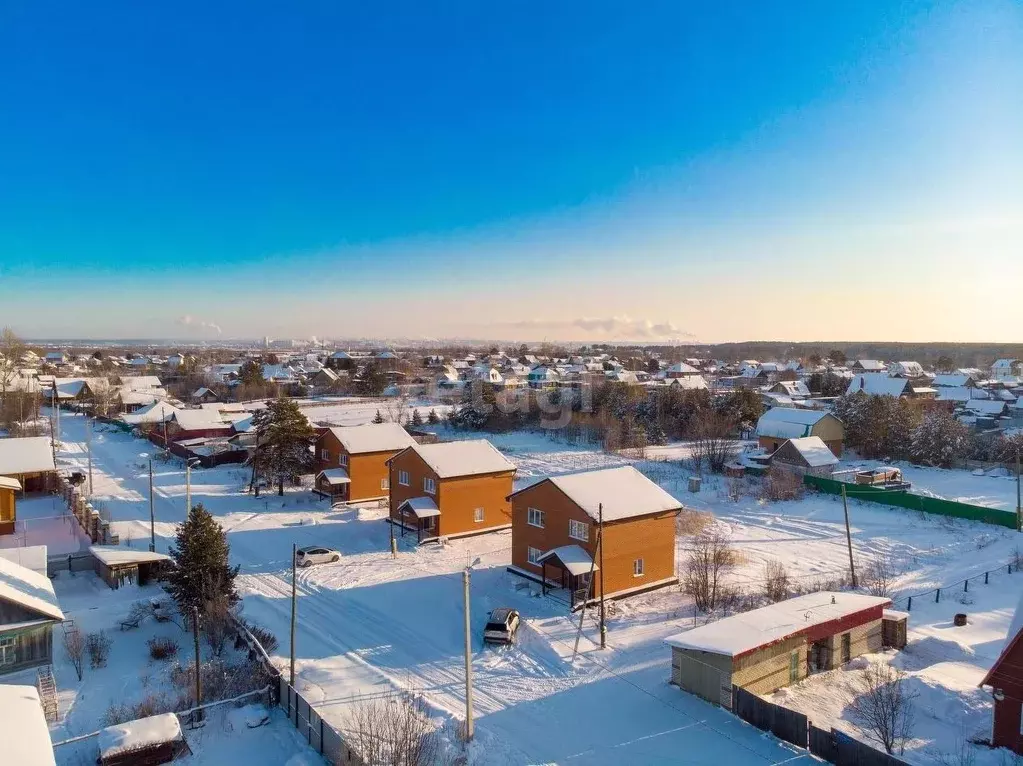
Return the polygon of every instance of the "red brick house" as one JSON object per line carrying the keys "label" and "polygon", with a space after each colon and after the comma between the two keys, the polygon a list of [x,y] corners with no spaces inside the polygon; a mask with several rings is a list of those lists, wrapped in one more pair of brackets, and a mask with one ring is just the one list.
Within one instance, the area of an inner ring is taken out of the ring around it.
{"label": "red brick house", "polygon": [[981,687],[990,687],[994,701],[992,744],[997,747],[1005,747],[1023,756],[1023,598],[1017,606],[1007,636],[1006,643],[1001,653],[981,683]]}

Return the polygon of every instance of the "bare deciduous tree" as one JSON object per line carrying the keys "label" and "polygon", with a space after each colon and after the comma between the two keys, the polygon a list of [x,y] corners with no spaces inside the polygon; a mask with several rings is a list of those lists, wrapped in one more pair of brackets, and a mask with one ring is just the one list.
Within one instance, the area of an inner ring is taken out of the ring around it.
{"label": "bare deciduous tree", "polygon": [[861,672],[858,679],[859,695],[852,704],[852,709],[866,731],[884,747],[887,753],[893,754],[897,747],[901,754],[905,743],[911,734],[914,721],[914,700],[918,695],[907,688],[906,673],[886,663],[880,662],[871,664]]}
{"label": "bare deciduous tree", "polygon": [[112,644],[112,640],[103,631],[87,634],[85,643],[90,659],[90,666],[94,669],[101,668],[106,666]]}
{"label": "bare deciduous tree", "polygon": [[779,561],[773,559],[767,561],[764,566],[764,593],[767,599],[775,603],[788,598],[790,585],[787,571],[784,565]]}
{"label": "bare deciduous tree", "polygon": [[695,536],[684,564],[683,587],[686,593],[694,598],[697,608],[707,613],[718,607],[728,594],[728,590],[723,583],[723,575],[736,565],[736,556],[725,535],[718,529],[710,528]]}
{"label": "bare deciduous tree", "polygon": [[69,629],[64,633],[63,644],[66,653],[75,671],[79,681],[83,679],[84,658],[86,651],[86,640],[82,633],[77,629]]}
{"label": "bare deciduous tree", "polygon": [[434,762],[438,754],[439,744],[437,733],[421,696],[417,694],[405,694],[391,698],[366,700],[354,702],[344,724],[344,733],[349,744],[366,764],[385,764],[389,766],[425,766]]}
{"label": "bare deciduous tree", "polygon": [[738,447],[730,436],[734,425],[723,415],[706,409],[697,415],[693,425],[694,442],[692,444],[688,466],[694,473],[701,474],[705,471],[722,474],[726,465],[738,455]]}
{"label": "bare deciduous tree", "polygon": [[866,568],[862,576],[863,584],[873,596],[889,596],[893,585],[894,573],[888,559],[880,555],[875,555]]}
{"label": "bare deciduous tree", "polygon": [[212,596],[203,601],[201,624],[204,638],[213,655],[217,657],[221,656],[232,632],[231,617],[231,605],[229,597],[222,592],[215,592]]}

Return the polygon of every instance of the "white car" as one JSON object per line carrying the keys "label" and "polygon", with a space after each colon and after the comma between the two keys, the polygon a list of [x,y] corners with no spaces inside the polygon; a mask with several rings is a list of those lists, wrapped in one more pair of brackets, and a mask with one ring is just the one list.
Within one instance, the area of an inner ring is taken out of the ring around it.
{"label": "white car", "polygon": [[493,610],[488,617],[483,636],[484,643],[501,643],[512,644],[520,623],[520,616],[516,610],[502,607]]}
{"label": "white car", "polygon": [[307,567],[315,564],[336,562],[340,560],[341,556],[339,552],[335,550],[323,547],[311,546],[298,549],[296,553],[296,565],[302,567]]}

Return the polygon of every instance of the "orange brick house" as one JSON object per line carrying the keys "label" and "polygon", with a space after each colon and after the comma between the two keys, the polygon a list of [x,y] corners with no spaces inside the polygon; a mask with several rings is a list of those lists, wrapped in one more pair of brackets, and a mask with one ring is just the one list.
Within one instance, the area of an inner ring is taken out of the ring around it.
{"label": "orange brick house", "polygon": [[[675,560],[675,520],[682,507],[681,503],[633,467],[626,466],[547,478],[512,494],[512,564],[509,571],[542,583],[545,589],[564,589],[572,605],[600,595],[602,587],[606,597],[619,597],[677,583]],[[598,527],[603,518],[602,557],[597,547]],[[591,570],[593,574],[592,588],[589,582]]]}
{"label": "orange brick house", "polygon": [[315,445],[316,463],[316,487],[322,493],[343,501],[354,502],[386,498],[390,493],[388,460],[406,448],[415,444],[415,440],[399,425],[392,423],[371,424],[356,426],[327,428],[318,438]]}
{"label": "orange brick house", "polygon": [[509,496],[512,491],[516,467],[487,440],[471,440],[410,446],[390,459],[390,522],[401,528],[403,536],[408,530],[416,533],[418,541],[429,541],[444,537],[458,537],[509,528],[511,524]]}

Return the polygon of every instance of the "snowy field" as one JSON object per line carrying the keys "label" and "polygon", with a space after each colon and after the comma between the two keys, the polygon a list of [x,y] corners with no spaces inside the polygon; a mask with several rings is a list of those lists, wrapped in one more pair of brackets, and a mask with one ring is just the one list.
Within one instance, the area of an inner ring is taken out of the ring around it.
{"label": "snowy field", "polygon": [[[397,559],[390,557],[385,512],[376,508],[331,508],[301,488],[256,500],[244,493],[248,473],[237,465],[193,472],[193,499],[208,506],[228,532],[247,619],[273,629],[287,653],[291,545],[322,544],[341,550],[342,561],[302,571],[299,576],[298,686],[330,723],[342,729],[352,705],[405,688],[424,692],[452,753],[465,703],[462,646],[461,569],[478,557],[472,576],[472,615],[477,736],[469,754],[472,763],[777,763],[806,757],[718,709],[669,685],[670,655],[662,639],[695,624],[691,600],[673,588],[619,602],[609,623],[609,649],[599,650],[594,619],[586,615],[576,660],[572,658],[578,623],[560,602],[542,598],[504,570],[511,558],[508,532],[421,548],[402,542]],[[698,495],[686,491],[687,472],[677,462],[685,446],[652,449],[645,460],[635,461],[531,434],[513,433],[490,437],[519,467],[518,487],[552,474],[632,462],[689,507],[712,513],[742,555],[733,582],[752,591],[760,588],[765,560],[783,561],[794,580],[834,577],[848,568],[841,500],[821,494],[790,502],[763,502],[751,492],[733,501],[721,480],[707,480]],[[1006,529],[850,501],[854,553],[859,567],[879,554],[895,564],[897,592],[915,593],[1004,565],[1016,547],[1016,534]],[[942,658],[915,669],[946,694],[944,711],[960,713],[971,729],[981,729],[990,709],[973,679],[995,657],[1023,581],[1006,577],[976,596],[975,634],[942,633],[955,603],[948,599],[934,614],[913,602],[911,647],[900,660],[908,663],[930,650]],[[140,455],[152,446],[122,433],[97,430],[93,443],[95,496],[124,540],[145,548],[149,534],[148,472]],[[185,511],[183,470],[177,461],[154,465],[157,549],[165,551]],[[1007,481],[999,478],[921,469],[908,479],[941,495],[1005,502]],[[485,649],[479,639],[487,612],[498,605],[516,607],[525,619],[517,645]],[[64,418],[62,466],[84,466],[84,425],[79,418]],[[923,726],[913,747],[917,754],[951,751],[955,731]],[[803,685],[819,726],[841,713],[812,702],[813,679]]]}

